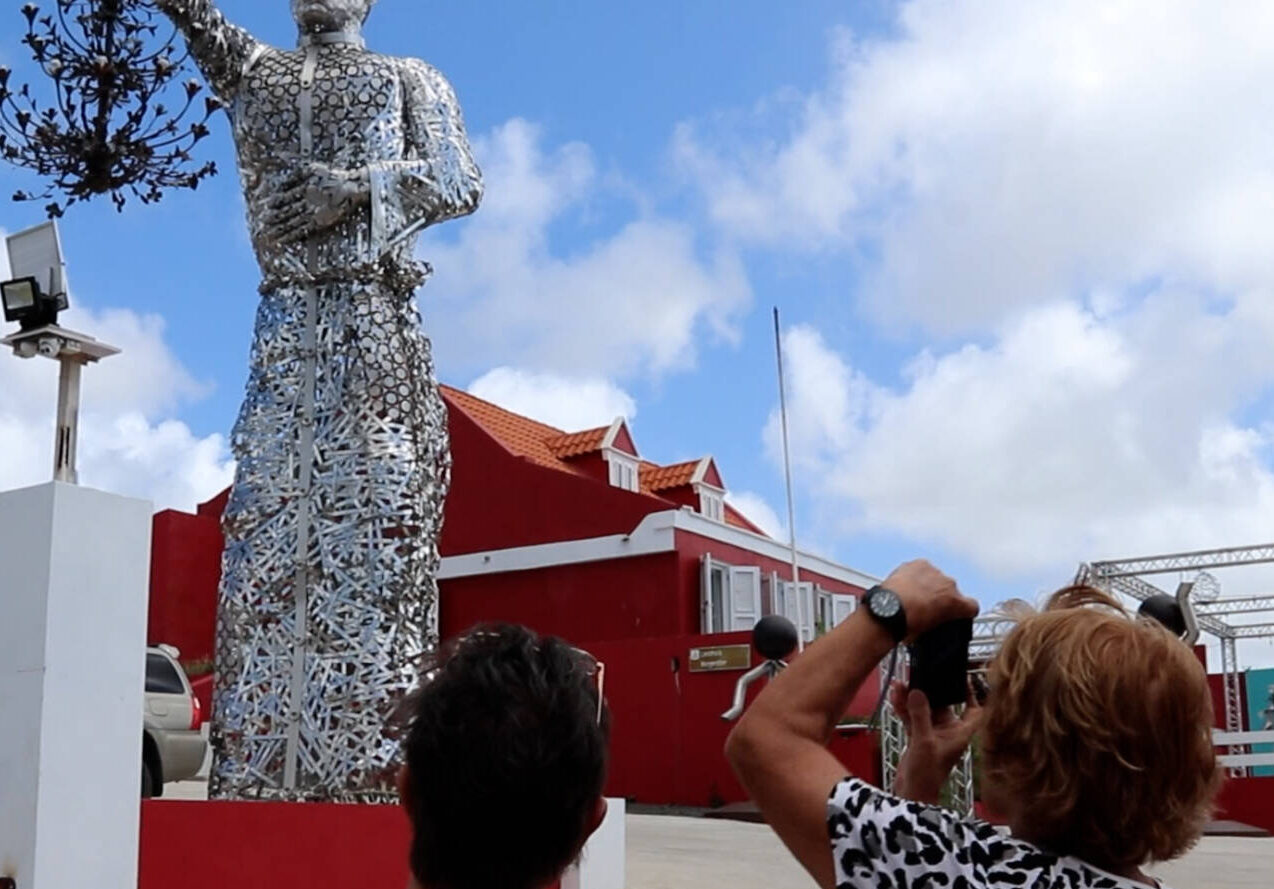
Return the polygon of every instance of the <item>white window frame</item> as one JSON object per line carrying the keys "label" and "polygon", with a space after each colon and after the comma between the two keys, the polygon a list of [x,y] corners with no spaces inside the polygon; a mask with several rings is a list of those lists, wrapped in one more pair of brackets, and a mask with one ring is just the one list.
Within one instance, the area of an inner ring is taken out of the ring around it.
{"label": "white window frame", "polygon": [[816,585],[814,598],[816,615],[815,624],[816,635],[820,636],[830,631],[835,625],[833,601],[832,594]]}
{"label": "white window frame", "polygon": [[605,454],[605,458],[608,464],[609,485],[633,492],[639,492],[639,463],[635,458],[615,450],[608,450]]}
{"label": "white window frame", "polygon": [[[701,608],[700,632],[705,635],[752,630],[762,616],[761,569],[749,566],[735,566],[715,560],[709,555],[703,555],[702,560],[700,598]],[[714,590],[714,580],[720,584]]]}
{"label": "white window frame", "polygon": [[775,574],[771,584],[772,597],[771,612],[788,618],[797,628],[805,643],[813,642],[816,635],[816,613],[815,584],[803,581],[796,585],[796,593],[792,591],[793,585],[791,581],[779,580]]}
{"label": "white window frame", "polygon": [[857,597],[850,594],[836,593],[822,588],[816,585],[815,590],[816,616],[816,632],[821,624],[822,629],[818,636],[829,632],[849,618],[857,608],[858,601]]}
{"label": "white window frame", "polygon": [[859,602],[858,596],[850,594],[831,594],[832,604],[833,627],[837,626],[849,619],[857,609]]}
{"label": "white window frame", "polygon": [[707,518],[721,523],[725,523],[724,504],[724,493],[705,485],[700,485],[698,490],[700,507],[698,512]]}

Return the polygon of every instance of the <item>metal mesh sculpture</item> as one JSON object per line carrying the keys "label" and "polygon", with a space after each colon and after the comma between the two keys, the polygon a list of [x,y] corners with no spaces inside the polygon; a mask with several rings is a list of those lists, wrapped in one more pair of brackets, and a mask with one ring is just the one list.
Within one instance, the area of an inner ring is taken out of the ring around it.
{"label": "metal mesh sculpture", "polygon": [[210,0],[157,0],[187,37],[190,51],[231,116],[252,240],[264,276],[246,397],[232,437],[238,473],[224,518],[226,542],[218,621],[213,733],[215,760],[210,789],[212,797],[376,802],[389,796],[397,750],[386,726],[403,693],[415,682],[421,659],[437,643],[437,541],[450,467],[446,419],[413,295],[429,270],[412,259],[416,236],[423,227],[476,210],[482,188],[453,91],[441,75],[425,63],[366,52],[358,32],[371,0],[293,3],[303,35],[298,50],[271,48],[225,20]]}

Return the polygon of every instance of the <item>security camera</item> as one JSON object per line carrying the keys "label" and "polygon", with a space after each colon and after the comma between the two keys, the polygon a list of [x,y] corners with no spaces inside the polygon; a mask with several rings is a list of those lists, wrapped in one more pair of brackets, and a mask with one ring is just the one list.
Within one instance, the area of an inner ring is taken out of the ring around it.
{"label": "security camera", "polygon": [[57,358],[62,350],[62,343],[58,338],[52,337],[43,337],[39,339],[38,348],[39,355],[50,358]]}

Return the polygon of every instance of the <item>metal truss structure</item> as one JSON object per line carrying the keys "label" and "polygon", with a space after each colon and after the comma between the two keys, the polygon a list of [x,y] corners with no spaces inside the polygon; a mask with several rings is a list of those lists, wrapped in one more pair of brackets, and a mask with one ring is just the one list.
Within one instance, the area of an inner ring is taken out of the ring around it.
{"label": "metal truss structure", "polygon": [[[1270,732],[1243,732],[1242,680],[1237,653],[1237,642],[1242,639],[1274,638],[1274,623],[1231,624],[1226,617],[1274,615],[1274,594],[1199,601],[1191,602],[1198,628],[1216,637],[1220,643],[1224,696],[1225,730],[1216,734],[1217,743],[1226,746],[1224,760],[1231,776],[1245,777],[1261,757],[1253,756],[1248,745],[1269,740]],[[1081,565],[1075,580],[1139,602],[1168,592],[1145,580],[1145,576],[1198,572],[1192,584],[1216,586],[1206,569],[1274,564],[1274,543],[1255,546],[1205,550],[1119,560],[1092,562]],[[1016,622],[1011,618],[994,612],[977,620],[970,646],[971,673],[982,673]],[[887,703],[883,708],[880,726],[883,786],[891,790],[896,779],[897,765],[906,746],[906,734],[901,720]],[[947,796],[953,808],[967,814],[972,812],[974,799],[974,768],[969,751],[953,773]],[[907,679],[906,652],[901,648],[896,679]],[[882,669],[882,692],[888,679]]]}
{"label": "metal truss structure", "polygon": [[[1215,568],[1274,564],[1274,543],[1260,545],[1195,551],[1129,559],[1093,562],[1081,566],[1076,580],[1140,602],[1166,592],[1145,580],[1145,576],[1206,571]],[[1237,641],[1241,639],[1274,638],[1274,623],[1233,624],[1223,619],[1237,615],[1274,615],[1274,594],[1200,602],[1192,604],[1198,627],[1216,637],[1220,644],[1224,697],[1225,737],[1233,741],[1243,734],[1242,677],[1238,664]],[[1249,748],[1241,743],[1233,743],[1226,748],[1230,775],[1240,777],[1248,775]]]}
{"label": "metal truss structure", "polygon": [[[888,670],[881,669],[881,694],[886,697],[881,713],[880,735],[882,756],[882,787],[891,793],[896,783],[898,764],[906,748],[907,738],[903,722],[888,703],[888,687],[891,677]],[[943,804],[965,815],[972,813],[975,799],[975,774],[972,751],[966,748],[965,753],[953,771],[943,792]],[[895,669],[891,678],[906,682],[909,674],[909,660],[905,646],[897,649]]]}

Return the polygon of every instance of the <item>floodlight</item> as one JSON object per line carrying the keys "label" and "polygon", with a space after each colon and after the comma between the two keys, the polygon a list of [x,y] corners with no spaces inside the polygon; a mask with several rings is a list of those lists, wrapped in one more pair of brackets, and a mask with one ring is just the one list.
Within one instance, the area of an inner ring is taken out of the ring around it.
{"label": "floodlight", "polygon": [[66,302],[43,294],[36,277],[28,276],[11,280],[0,284],[0,295],[2,293],[4,317],[6,321],[19,323],[24,331],[33,330],[56,323],[60,309],[59,302]]}
{"label": "floodlight", "polygon": [[58,313],[68,307],[66,280],[59,235],[55,223],[47,222],[6,238],[11,280],[0,282],[0,297],[4,320],[21,324],[21,331],[0,339],[0,346],[9,347],[20,358],[29,359],[41,356],[58,361],[60,366],[54,458],[54,480],[75,484],[78,480],[76,460],[81,373],[84,366],[119,353],[118,349],[87,335],[57,326]]}
{"label": "floodlight", "polygon": [[69,307],[60,239],[55,223],[47,222],[8,237],[6,244],[12,279],[0,285],[3,293],[4,315],[6,321],[19,323],[25,332],[57,323],[58,313]]}
{"label": "floodlight", "polygon": [[35,308],[39,295],[39,286],[35,278],[28,277],[5,282],[2,287],[5,316],[7,321],[18,321],[27,313]]}

